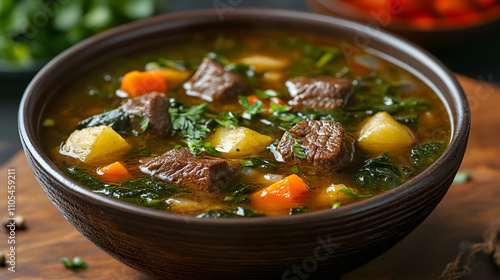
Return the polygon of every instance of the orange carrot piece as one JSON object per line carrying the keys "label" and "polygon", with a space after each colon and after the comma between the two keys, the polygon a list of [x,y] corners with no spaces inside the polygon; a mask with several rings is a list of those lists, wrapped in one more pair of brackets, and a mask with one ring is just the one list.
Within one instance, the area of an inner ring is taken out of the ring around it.
{"label": "orange carrot piece", "polygon": [[251,195],[251,199],[252,205],[257,211],[265,213],[278,213],[288,211],[290,210],[290,208],[303,206],[302,203],[308,190],[308,188],[304,181],[298,176],[293,174],[277,182],[262,190]]}
{"label": "orange carrot piece", "polygon": [[131,179],[131,176],[127,168],[121,164],[121,163],[117,161],[113,163],[103,167],[98,168],[97,173],[104,181],[113,182],[117,182],[125,180]]}
{"label": "orange carrot piece", "polygon": [[156,91],[157,92],[166,92],[167,88],[167,84],[165,74],[163,71],[148,71],[142,72],[133,70],[124,75],[121,85],[120,89],[128,94],[132,98]]}

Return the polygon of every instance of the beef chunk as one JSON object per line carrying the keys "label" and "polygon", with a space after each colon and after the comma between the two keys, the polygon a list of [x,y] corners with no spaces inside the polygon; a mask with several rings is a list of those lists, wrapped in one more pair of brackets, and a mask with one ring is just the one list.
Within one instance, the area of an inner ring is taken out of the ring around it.
{"label": "beef chunk", "polygon": [[[282,156],[285,161],[289,161],[308,162],[318,166],[327,166],[336,169],[340,169],[348,165],[351,161],[354,150],[354,140],[349,134],[345,133],[342,124],[325,120],[317,120],[305,121],[305,120],[298,123],[284,134],[277,148],[277,150]],[[297,144],[304,148],[305,155],[305,159],[301,159],[294,154],[293,146]]]}
{"label": "beef chunk", "polygon": [[351,91],[350,81],[346,79],[339,79],[326,76],[319,76],[317,77],[301,77],[290,80],[286,82],[290,94],[293,98],[288,104],[297,109],[303,108],[330,109],[341,107]]}
{"label": "beef chunk", "polygon": [[132,125],[134,126],[138,126],[138,124],[134,117],[135,114],[145,118],[149,118],[148,130],[159,135],[164,135],[169,133],[170,123],[170,119],[168,111],[170,105],[167,97],[163,93],[151,92],[153,93],[146,94],[127,101],[127,102],[120,107],[127,111],[131,115]]}
{"label": "beef chunk", "polygon": [[149,174],[161,180],[178,185],[186,187],[193,187],[202,190],[216,190],[225,187],[236,174],[237,172],[231,168],[226,160],[219,158],[204,156],[198,156],[194,155],[187,149],[173,149],[164,153],[163,155],[141,165],[140,168],[142,172]]}
{"label": "beef chunk", "polygon": [[200,66],[192,77],[184,86],[186,90],[186,94],[199,97],[207,101],[211,102],[218,99],[233,96],[245,90],[244,87],[238,76],[236,74],[226,71],[222,65],[215,61],[209,58],[204,58]]}

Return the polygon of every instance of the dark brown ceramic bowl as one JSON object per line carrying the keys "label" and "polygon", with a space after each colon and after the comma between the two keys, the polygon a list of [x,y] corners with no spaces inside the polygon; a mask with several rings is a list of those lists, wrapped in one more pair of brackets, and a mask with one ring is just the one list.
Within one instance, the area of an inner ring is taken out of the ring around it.
{"label": "dark brown ceramic bowl", "polygon": [[436,19],[433,23],[418,26],[410,18],[396,17],[391,16],[387,10],[375,11],[368,11],[350,4],[349,1],[341,0],[307,0],[309,7],[314,11],[319,13],[332,15],[362,23],[377,28],[381,28],[402,36],[426,48],[436,50],[441,50],[455,47],[462,44],[472,43],[497,34],[500,29],[500,5],[480,12],[472,21],[459,21],[453,18]]}
{"label": "dark brown ceramic bowl", "polygon": [[[54,59],[39,72],[26,90],[21,104],[19,117],[20,133],[27,158],[41,186],[57,208],[71,224],[98,247],[121,262],[148,275],[168,279],[305,279],[310,276],[331,278],[353,269],[369,261],[395,245],[423,221],[447,192],[464,155],[470,124],[469,110],[465,95],[453,75],[437,60],[414,45],[391,35],[345,20],[308,13],[260,9],[234,9],[230,10],[208,10],[161,16],[119,27],[78,44]],[[452,138],[448,149],[431,167],[410,181],[382,195],[334,210],[328,210],[291,216],[233,219],[204,219],[162,212],[130,204],[97,194],[66,177],[50,160],[40,147],[38,132],[45,103],[63,81],[71,80],[96,61],[106,60],[147,44],[202,30],[228,28],[244,28],[293,30],[332,36],[352,43],[361,48],[368,48],[412,71],[434,89],[446,104],[453,125]]]}

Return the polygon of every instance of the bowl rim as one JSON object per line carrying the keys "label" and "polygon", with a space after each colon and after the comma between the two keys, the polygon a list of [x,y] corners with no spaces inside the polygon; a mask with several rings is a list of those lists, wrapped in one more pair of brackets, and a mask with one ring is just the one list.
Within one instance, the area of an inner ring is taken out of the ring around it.
{"label": "bowl rim", "polygon": [[[153,209],[125,202],[96,193],[72,180],[55,166],[37,143],[36,125],[31,120],[35,106],[33,99],[39,85],[52,69],[57,67],[74,54],[100,42],[105,42],[134,30],[140,30],[159,22],[177,23],[190,25],[200,20],[218,20],[220,15],[217,10],[211,9],[160,15],[119,26],[89,38],[73,46],[54,58],[40,70],[27,87],[20,103],[18,119],[20,137],[26,154],[30,154],[44,172],[64,188],[78,196],[110,208],[136,215],[165,221],[206,225],[230,225],[249,226],[282,223],[286,224],[315,219],[329,219],[337,217],[349,216],[375,208],[382,207],[392,201],[404,198],[408,193],[431,183],[432,178],[429,174],[434,172],[447,161],[457,157],[457,152],[461,147],[466,145],[470,124],[470,112],[466,97],[460,85],[453,74],[438,60],[426,51],[414,44],[393,34],[341,18],[297,11],[261,8],[232,8],[224,14],[224,21],[231,21],[243,16],[261,19],[271,18],[275,20],[286,21],[302,21],[308,24],[321,23],[336,26],[355,31],[363,31],[367,33],[377,34],[377,40],[402,50],[418,59],[437,75],[450,91],[450,97],[453,103],[447,105],[456,108],[456,120],[448,113],[451,119],[452,133],[448,148],[439,159],[424,171],[408,181],[391,190],[371,198],[332,210],[330,209],[290,216],[213,219],[171,213]],[[441,100],[445,103],[441,95]],[[194,19],[190,21],[185,19]]]}

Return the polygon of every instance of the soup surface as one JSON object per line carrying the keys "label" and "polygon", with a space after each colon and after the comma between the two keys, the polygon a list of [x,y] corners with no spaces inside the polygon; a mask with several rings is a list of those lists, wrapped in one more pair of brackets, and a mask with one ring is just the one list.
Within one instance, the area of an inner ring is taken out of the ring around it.
{"label": "soup surface", "polygon": [[351,45],[318,35],[272,31],[226,31],[198,34],[139,52],[130,53],[92,67],[77,78],[67,82],[47,103],[40,132],[42,144],[54,163],[71,178],[98,193],[138,205],[175,213],[214,218],[289,215],[341,207],[385,192],[405,182],[424,170],[442,154],[448,145],[451,130],[448,114],[440,99],[429,87],[406,70]]}

